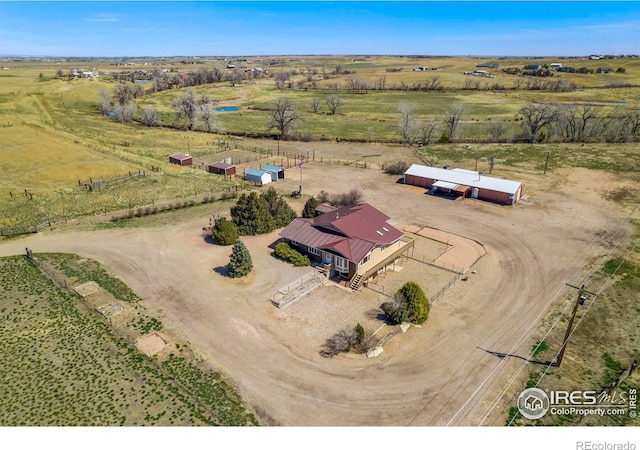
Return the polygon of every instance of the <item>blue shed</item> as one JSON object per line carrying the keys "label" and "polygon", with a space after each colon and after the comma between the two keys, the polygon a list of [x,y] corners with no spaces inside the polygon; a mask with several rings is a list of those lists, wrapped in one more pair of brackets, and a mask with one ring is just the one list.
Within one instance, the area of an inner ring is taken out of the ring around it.
{"label": "blue shed", "polygon": [[278,181],[278,179],[284,179],[285,177],[285,170],[283,167],[279,166],[270,165],[266,165],[262,167],[262,170],[267,172],[271,174],[272,180],[273,181]]}

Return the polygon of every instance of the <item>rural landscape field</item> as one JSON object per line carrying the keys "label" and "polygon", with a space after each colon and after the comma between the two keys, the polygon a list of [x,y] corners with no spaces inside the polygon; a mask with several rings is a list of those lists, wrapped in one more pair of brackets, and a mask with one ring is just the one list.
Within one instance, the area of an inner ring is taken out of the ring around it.
{"label": "rural landscape field", "polygon": [[[637,425],[636,414],[583,416],[569,412],[531,420],[518,413],[518,397],[525,388],[628,393],[640,383],[635,367],[640,356],[638,292],[640,288],[640,170],[640,59],[636,56],[556,58],[504,58],[305,55],[225,58],[5,58],[0,61],[0,287],[3,349],[0,418],[3,426],[120,425],[426,426]],[[273,254],[285,224],[239,237],[253,259],[248,276],[228,276],[231,246],[221,245],[211,230],[222,217],[234,221],[232,210],[252,193],[267,199],[269,188],[300,217],[310,199],[331,202],[348,192],[388,215],[390,224],[410,238],[414,249],[389,270],[357,289],[330,278],[281,309],[273,302],[317,274],[319,267],[297,266]],[[471,198],[450,198],[401,182],[411,164],[462,169],[524,184],[524,195],[511,207]],[[417,283],[429,300],[429,319],[417,326],[393,325],[383,307],[407,282]],[[284,178],[264,186],[245,179],[246,171],[267,165],[283,167]],[[364,334],[358,346],[326,355],[340,333],[358,326]],[[235,176],[208,173],[207,165],[219,162],[235,165]],[[193,165],[171,164],[170,155],[190,155]]]}

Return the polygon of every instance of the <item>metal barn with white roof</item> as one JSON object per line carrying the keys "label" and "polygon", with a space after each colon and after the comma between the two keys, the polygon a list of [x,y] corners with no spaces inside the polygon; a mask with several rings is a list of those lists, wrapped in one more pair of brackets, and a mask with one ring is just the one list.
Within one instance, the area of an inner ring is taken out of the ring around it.
{"label": "metal barn with white roof", "polygon": [[469,198],[475,198],[507,205],[513,205],[523,196],[525,187],[523,183],[515,181],[486,176],[478,172],[462,169],[444,169],[414,164],[404,174],[404,183],[426,188],[435,193],[440,193]]}

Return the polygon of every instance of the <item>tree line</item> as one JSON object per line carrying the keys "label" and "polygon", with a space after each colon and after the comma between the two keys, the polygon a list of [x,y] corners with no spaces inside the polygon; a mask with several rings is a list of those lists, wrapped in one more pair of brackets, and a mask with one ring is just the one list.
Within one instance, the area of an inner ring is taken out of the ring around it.
{"label": "tree line", "polygon": [[[622,107],[608,108],[595,104],[563,104],[551,102],[529,102],[521,107],[515,121],[520,121],[521,128],[513,137],[505,138],[508,128],[504,122],[494,121],[488,124],[486,142],[505,142],[509,140],[520,142],[609,142],[614,143],[635,141],[640,131],[640,107],[634,105]],[[402,141],[409,145],[454,142],[458,137],[466,108],[463,103],[455,102],[439,114],[425,118],[418,118],[416,103],[402,102],[397,106],[398,128]],[[198,96],[192,88],[175,97],[172,103],[176,116],[176,123],[185,129],[219,133],[222,129],[216,118],[216,106],[218,102],[205,93]],[[99,95],[98,108],[103,115],[112,114],[120,122],[132,122],[137,112],[135,100],[146,93],[141,85],[123,83],[115,86],[112,93],[102,89]],[[291,132],[304,117],[291,97],[283,96],[277,98],[267,110],[268,116],[266,126],[267,132],[275,129],[281,140],[291,136]],[[151,127],[159,126],[161,122],[158,112],[154,108],[146,107],[138,118],[143,125]],[[330,95],[324,99],[329,115],[334,115],[345,103],[336,95]],[[319,114],[322,102],[319,98],[311,98],[310,107],[312,112]]]}
{"label": "tree line", "polygon": [[[636,106],[624,107],[618,106],[609,111],[601,105],[591,104],[564,104],[549,102],[529,102],[519,109],[520,131],[512,140],[531,143],[548,142],[574,142],[582,143],[599,142],[620,143],[636,141],[640,132],[640,107]],[[456,141],[466,107],[461,103],[454,103],[437,116],[424,119],[418,118],[416,103],[403,102],[396,108],[399,116],[398,128],[404,142],[410,145],[417,143],[427,145],[435,142],[446,143]],[[491,142],[505,142],[507,129],[504,122],[493,121],[489,123],[487,131],[487,140]]]}

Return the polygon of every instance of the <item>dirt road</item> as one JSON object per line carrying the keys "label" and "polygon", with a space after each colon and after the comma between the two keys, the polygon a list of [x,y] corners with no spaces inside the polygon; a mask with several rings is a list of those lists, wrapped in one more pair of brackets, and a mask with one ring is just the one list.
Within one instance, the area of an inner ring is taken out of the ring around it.
{"label": "dirt road", "polygon": [[[344,181],[342,190],[357,186],[365,191],[366,200],[392,217],[395,224],[430,226],[481,241],[488,253],[473,267],[478,273],[453,287],[433,308],[428,323],[393,340],[380,357],[369,359],[347,355],[328,359],[320,357],[316,343],[307,340],[297,321],[286,321],[287,310],[277,311],[267,299],[278,289],[307,272],[274,260],[267,247],[277,235],[243,238],[252,252],[255,270],[246,280],[230,280],[212,270],[227,264],[230,249],[208,244],[200,237],[203,220],[154,229],[120,229],[72,233],[43,233],[23,239],[0,243],[0,255],[21,254],[27,246],[35,252],[72,252],[101,261],[110,272],[122,278],[164,321],[180,330],[197,350],[209,356],[237,381],[242,395],[256,408],[265,423],[284,425],[467,425],[477,423],[488,403],[522,362],[516,359],[501,359],[484,350],[528,356],[537,324],[566,281],[578,279],[589,257],[611,251],[606,237],[627,226],[620,221],[620,213],[588,186],[594,175],[582,170],[555,176],[552,189],[534,181],[529,191],[535,203],[511,208],[471,200],[451,201],[425,195],[422,189],[394,183],[395,179],[378,172],[334,166],[330,178]],[[308,165],[306,169],[305,194],[315,194],[327,184],[323,166]],[[366,301],[367,290],[353,294],[353,302]],[[295,188],[295,175],[290,183]]]}

